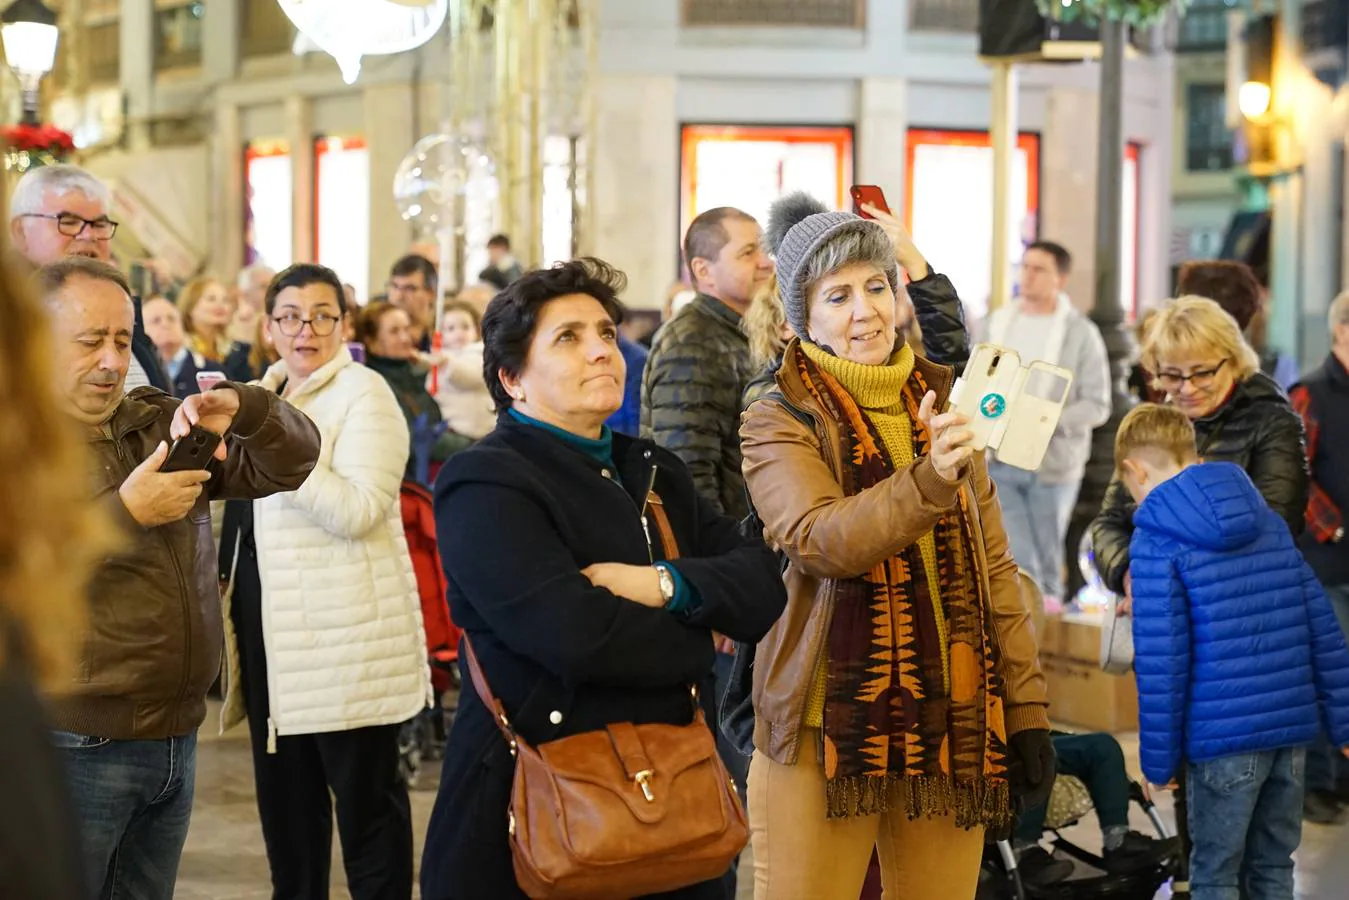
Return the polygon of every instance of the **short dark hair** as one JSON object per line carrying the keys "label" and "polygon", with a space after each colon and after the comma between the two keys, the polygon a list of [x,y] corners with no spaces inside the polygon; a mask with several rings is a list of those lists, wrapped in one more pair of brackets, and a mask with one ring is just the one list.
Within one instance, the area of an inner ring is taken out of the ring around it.
{"label": "short dark hair", "polygon": [[497,233],[490,238],[487,243],[488,248],[498,247],[509,251],[511,248],[511,242],[508,236],[503,233]]}
{"label": "short dark hair", "polygon": [[1177,296],[1195,295],[1213,300],[1235,319],[1240,329],[1245,332],[1261,306],[1261,286],[1256,276],[1248,265],[1241,261],[1192,261],[1181,265],[1177,283]]}
{"label": "short dark hair", "polygon": [[690,225],[685,236],[683,250],[685,263],[692,274],[692,263],[695,258],[702,258],[714,262],[731,238],[723,223],[727,219],[737,219],[749,221],[755,221],[752,216],[737,208],[723,206],[706,211],[696,217]]}
{"label": "short dark hair", "polygon": [[617,296],[626,288],[626,275],[598,258],[584,257],[557,264],[550,268],[531,271],[515,281],[491,301],[482,322],[481,335],[484,345],[484,379],[498,412],[511,408],[513,400],[499,380],[499,372],[503,371],[517,377],[523,370],[541,311],[553,300],[571,294],[585,294],[597,300],[617,326],[623,319],[624,309]]}
{"label": "short dark hair", "polygon": [[265,311],[269,316],[273,313],[279,293],[288,288],[303,288],[313,284],[323,284],[331,287],[340,310],[344,315],[347,311],[346,299],[342,283],[334,271],[321,265],[310,263],[295,263],[277,274],[268,285],[265,296]]}
{"label": "short dark hair", "polygon": [[34,272],[35,286],[40,298],[47,299],[60,290],[73,278],[82,277],[115,284],[130,298],[132,293],[130,285],[125,275],[118,269],[108,263],[82,256],[68,256],[39,268]]}
{"label": "short dark hair", "polygon": [[390,278],[411,276],[420,273],[423,277],[423,282],[427,289],[433,292],[437,291],[438,273],[436,267],[431,261],[418,254],[408,254],[396,261],[390,269]]}
{"label": "short dark hair", "polygon": [[1067,275],[1071,272],[1072,262],[1072,257],[1069,251],[1062,245],[1051,241],[1036,241],[1026,246],[1026,251],[1037,250],[1048,254],[1054,259],[1055,265],[1060,275]]}

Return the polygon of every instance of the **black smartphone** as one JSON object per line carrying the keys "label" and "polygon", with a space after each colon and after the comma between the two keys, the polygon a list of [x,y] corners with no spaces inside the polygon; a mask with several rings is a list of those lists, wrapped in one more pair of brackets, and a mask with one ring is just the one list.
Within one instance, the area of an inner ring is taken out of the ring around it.
{"label": "black smartphone", "polygon": [[175,440],[160,471],[169,472],[200,470],[206,469],[222,439],[220,435],[199,426],[193,426],[188,435]]}

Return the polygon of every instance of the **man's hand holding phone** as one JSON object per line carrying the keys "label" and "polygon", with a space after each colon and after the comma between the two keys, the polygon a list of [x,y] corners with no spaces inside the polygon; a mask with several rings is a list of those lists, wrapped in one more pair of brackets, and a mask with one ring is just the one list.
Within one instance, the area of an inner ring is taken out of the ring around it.
{"label": "man's hand holding phone", "polygon": [[203,489],[203,484],[212,476],[203,469],[164,473],[160,470],[168,456],[169,445],[162,441],[150,456],[135,468],[119,488],[119,496],[128,511],[138,524],[145,528],[152,528],[182,520],[194,507]]}
{"label": "man's hand holding phone", "polygon": [[[187,436],[194,425],[222,436],[226,434],[239,410],[240,402],[238,393],[231,389],[212,390],[185,398],[175,413],[170,429],[170,435],[176,440]],[[223,440],[216,448],[214,454],[216,459],[223,461],[227,458],[227,449]]]}

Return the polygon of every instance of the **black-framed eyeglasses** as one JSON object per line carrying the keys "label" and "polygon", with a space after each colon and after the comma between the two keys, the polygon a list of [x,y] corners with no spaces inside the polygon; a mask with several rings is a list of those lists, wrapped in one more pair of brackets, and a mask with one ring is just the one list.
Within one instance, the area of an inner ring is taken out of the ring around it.
{"label": "black-framed eyeglasses", "polygon": [[1169,392],[1175,392],[1182,388],[1186,381],[1201,390],[1211,386],[1218,373],[1229,360],[1225,358],[1212,368],[1193,372],[1188,375],[1184,375],[1174,372],[1162,372],[1158,374],[1157,379],[1158,383]]}
{"label": "black-framed eyeglasses", "polygon": [[386,293],[391,295],[424,291],[429,292],[430,288],[423,284],[401,283],[393,281],[386,282]]}
{"label": "black-framed eyeglasses", "polygon": [[111,240],[115,234],[119,223],[106,217],[90,220],[72,213],[63,212],[55,214],[21,214],[25,218],[42,218],[56,221],[58,232],[67,237],[78,238],[87,227],[94,240]]}
{"label": "black-framed eyeglasses", "polygon": [[299,335],[306,325],[310,326],[313,335],[317,337],[325,337],[333,334],[342,317],[323,313],[319,313],[312,318],[306,319],[296,313],[288,313],[273,318],[282,334],[288,337],[295,337]]}

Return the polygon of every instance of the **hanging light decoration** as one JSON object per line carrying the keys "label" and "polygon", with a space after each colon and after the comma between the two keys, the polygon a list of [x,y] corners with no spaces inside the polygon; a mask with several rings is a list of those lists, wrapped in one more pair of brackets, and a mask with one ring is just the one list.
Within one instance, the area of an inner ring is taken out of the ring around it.
{"label": "hanging light decoration", "polygon": [[393,54],[415,49],[428,41],[445,23],[449,0],[278,0],[280,7],[302,35],[335,59],[346,83],[353,84],[359,74],[362,57]]}

